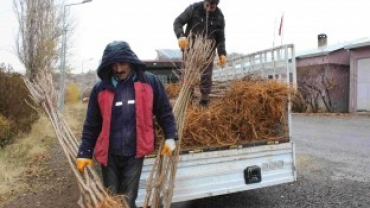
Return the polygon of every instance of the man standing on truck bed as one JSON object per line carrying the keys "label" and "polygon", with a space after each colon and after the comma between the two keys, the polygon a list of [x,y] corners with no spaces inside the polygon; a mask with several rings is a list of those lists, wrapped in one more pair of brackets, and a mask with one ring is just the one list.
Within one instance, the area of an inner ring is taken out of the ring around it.
{"label": "man standing on truck bed", "polygon": [[122,41],[114,41],[105,47],[101,63],[97,70],[97,74],[101,80],[94,87],[90,95],[86,118],[83,128],[81,144],[77,156],[77,169],[83,173],[85,165],[91,165],[94,152],[95,158],[101,165],[104,187],[109,188],[112,193],[126,196],[130,208],[135,208],[135,201],[137,197],[144,156],[154,151],[154,141],[153,114],[155,116],[164,133],[166,140],[161,154],[166,153],[170,155],[175,148],[177,136],[177,128],[171,106],[164,88],[159,79],[154,75],[145,71],[145,64],[139,59],[126,42]]}
{"label": "man standing on truck bed", "polygon": [[[218,9],[219,0],[205,0],[202,2],[194,3],[185,9],[175,20],[173,24],[175,34],[178,39],[178,43],[181,50],[184,51],[188,44],[187,38],[191,32],[195,35],[202,34],[215,41],[216,46],[219,59],[219,65],[223,67],[226,61],[225,38],[224,27],[225,29],[225,22],[223,14],[219,8]],[[199,103],[202,106],[208,106],[209,102],[209,95],[211,91],[212,83],[212,78],[213,62],[205,69],[201,78],[200,89],[201,95],[201,99]],[[184,33],[183,27],[185,24],[187,25]]]}

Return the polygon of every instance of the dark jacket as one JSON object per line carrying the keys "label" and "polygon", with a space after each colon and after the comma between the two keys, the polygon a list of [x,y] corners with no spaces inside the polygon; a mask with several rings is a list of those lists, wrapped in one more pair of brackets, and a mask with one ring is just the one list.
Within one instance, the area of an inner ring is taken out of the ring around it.
{"label": "dark jacket", "polygon": [[[177,131],[175,121],[170,104],[163,86],[160,81],[156,76],[145,71],[145,64],[141,62],[126,42],[113,42],[107,46],[104,52],[102,60],[97,72],[102,81],[94,86],[90,96],[86,119],[84,124],[82,136],[82,142],[77,157],[91,158],[94,151],[96,160],[103,165],[107,166],[108,152],[117,149],[108,146],[114,144],[118,142],[109,140],[126,139],[122,144],[128,145],[122,149],[130,153],[130,147],[132,143],[128,144],[130,135],[134,135],[136,140],[135,148],[134,152],[136,157],[142,157],[154,151],[154,134],[153,115],[155,115],[159,123],[162,128],[166,139],[171,138],[177,138]],[[111,80],[112,74],[112,70],[111,65],[116,62],[130,62],[134,68],[134,73],[126,80],[130,86],[123,88],[127,90],[127,94],[122,95],[120,84],[114,87]],[[125,114],[125,117],[120,117],[119,111],[115,110],[117,96],[127,96],[126,99],[130,99],[134,98],[134,105],[125,106],[134,109],[134,113]],[[131,118],[135,118],[135,122],[132,122]],[[122,129],[121,133],[118,129]]]}
{"label": "dark jacket", "polygon": [[[215,40],[217,51],[219,56],[226,55],[225,42],[225,35],[224,31],[225,27],[225,22],[223,14],[221,10],[217,7],[216,11],[209,13],[208,22],[208,29],[206,22],[206,11],[203,5],[203,1],[201,2],[195,3],[186,8],[185,11],[180,14],[175,20],[173,25],[175,34],[177,38],[184,37],[182,36],[188,37],[191,30],[194,35],[205,34],[211,39]],[[185,24],[187,25],[184,34],[183,27]]]}

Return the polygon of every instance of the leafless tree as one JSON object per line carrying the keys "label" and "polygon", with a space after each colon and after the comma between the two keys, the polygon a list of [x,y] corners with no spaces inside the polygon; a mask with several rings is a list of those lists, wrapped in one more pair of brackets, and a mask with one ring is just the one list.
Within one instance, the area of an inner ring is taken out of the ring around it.
{"label": "leafless tree", "polygon": [[14,69],[12,65],[8,64],[8,65],[4,63],[0,63],[0,72],[11,73],[15,72],[14,71]]}
{"label": "leafless tree", "polygon": [[[14,9],[19,25],[19,32],[16,41],[16,48],[17,54],[20,60],[24,65],[26,69],[26,74],[29,80],[33,80],[39,69],[45,69],[52,70],[56,68],[59,58],[61,47],[63,24],[63,2],[55,0],[13,0]],[[66,25],[67,28],[70,25]]]}
{"label": "leafless tree", "polygon": [[[317,65],[300,69],[298,73],[299,78],[298,83],[300,93],[301,97],[304,101],[311,109],[313,113],[320,111],[320,109],[326,112],[333,112],[334,108],[332,100],[332,94],[341,89],[338,88],[344,87],[338,84],[338,80],[342,80],[346,75],[345,73],[342,73],[343,66],[337,65],[333,65],[326,64],[322,65]],[[328,69],[336,71],[333,76],[328,76]],[[321,108],[324,107],[324,109]]]}

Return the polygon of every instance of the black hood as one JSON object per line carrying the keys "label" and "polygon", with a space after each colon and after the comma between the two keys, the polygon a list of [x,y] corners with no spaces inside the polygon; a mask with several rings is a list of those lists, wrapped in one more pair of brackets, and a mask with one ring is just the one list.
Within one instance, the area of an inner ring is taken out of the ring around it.
{"label": "black hood", "polygon": [[132,51],[128,43],[123,41],[115,41],[110,43],[106,46],[106,47],[103,54],[101,62],[97,70],[98,77],[102,80],[108,79],[111,77],[112,73],[112,64],[118,62],[126,62],[131,64],[134,68],[134,70],[139,71],[145,71],[145,69],[146,65],[141,61],[139,59],[136,54]]}

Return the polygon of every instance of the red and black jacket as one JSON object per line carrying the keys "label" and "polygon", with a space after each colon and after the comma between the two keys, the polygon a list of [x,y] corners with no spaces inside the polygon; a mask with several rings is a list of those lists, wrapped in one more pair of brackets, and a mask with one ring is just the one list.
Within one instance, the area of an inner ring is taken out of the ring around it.
{"label": "red and black jacket", "polygon": [[115,89],[110,80],[111,74],[111,65],[116,62],[128,62],[132,64],[135,69],[135,77],[133,81],[134,96],[135,102],[135,130],[136,140],[135,157],[142,157],[154,151],[154,142],[155,140],[153,115],[155,116],[159,124],[162,128],[166,139],[171,138],[177,138],[177,130],[174,117],[172,111],[167,95],[163,86],[159,79],[154,75],[144,71],[145,66],[136,56],[125,42],[113,42],[107,46],[103,56],[102,63],[98,69],[98,74],[102,81],[96,84],[91,93],[86,118],[83,129],[82,136],[82,140],[77,157],[92,158],[93,153],[98,162],[106,166],[108,161],[111,127],[124,124],[112,122],[112,111],[114,104]]}

